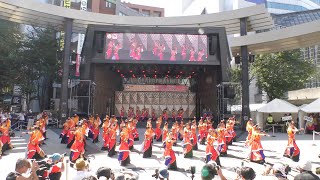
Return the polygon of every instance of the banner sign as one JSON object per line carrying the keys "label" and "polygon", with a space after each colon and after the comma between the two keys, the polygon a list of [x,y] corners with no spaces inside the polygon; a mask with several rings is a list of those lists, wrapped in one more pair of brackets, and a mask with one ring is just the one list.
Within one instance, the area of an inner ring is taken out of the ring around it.
{"label": "banner sign", "polygon": [[71,8],[71,0],[64,0],[64,7],[67,8]]}
{"label": "banner sign", "polygon": [[[80,77],[80,68],[81,54],[82,50],[85,37],[85,35],[80,33],[79,32],[78,37],[77,51],[76,62],[76,68],[75,75],[76,77]],[[80,5],[80,11],[87,11],[87,0],[81,0]]]}
{"label": "banner sign", "polygon": [[292,120],[292,116],[284,116],[283,118],[282,116],[282,121],[291,121]]}
{"label": "banner sign", "polygon": [[124,91],[136,91],[153,92],[159,92],[163,91],[174,92],[186,92],[188,91],[188,87],[187,86],[179,85],[133,85],[125,84],[124,87]]}
{"label": "banner sign", "polygon": [[313,118],[312,117],[304,116],[304,120],[308,121],[309,122],[313,122]]}

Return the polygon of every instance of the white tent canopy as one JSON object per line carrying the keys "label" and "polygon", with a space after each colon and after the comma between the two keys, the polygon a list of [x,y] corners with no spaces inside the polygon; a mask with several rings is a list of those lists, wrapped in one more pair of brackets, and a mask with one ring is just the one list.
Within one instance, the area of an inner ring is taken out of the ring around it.
{"label": "white tent canopy", "polygon": [[298,113],[299,109],[299,108],[288,102],[280,99],[275,99],[273,100],[264,106],[260,108],[257,110],[258,112],[267,113]]}
{"label": "white tent canopy", "polygon": [[308,105],[305,106],[301,108],[301,110],[307,113],[316,113],[320,112],[320,98],[314,101]]}

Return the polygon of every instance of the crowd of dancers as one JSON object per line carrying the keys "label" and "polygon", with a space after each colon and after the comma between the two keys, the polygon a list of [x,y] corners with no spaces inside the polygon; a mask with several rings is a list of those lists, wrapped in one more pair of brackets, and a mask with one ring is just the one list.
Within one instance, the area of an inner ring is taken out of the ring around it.
{"label": "crowd of dancers", "polygon": [[[219,165],[221,165],[219,157],[227,155],[228,147],[235,141],[236,135],[234,128],[236,121],[235,117],[231,117],[226,121],[222,119],[214,129],[211,117],[202,118],[198,121],[194,119],[185,123],[183,120],[173,122],[171,129],[168,124],[168,119],[164,120],[163,115],[160,115],[155,122],[155,127],[153,127],[151,118],[147,119],[146,129],[143,138],[143,142],[139,150],[142,154],[142,158],[150,158],[152,154],[153,141],[162,142],[164,164],[170,169],[177,169],[176,153],[173,149],[180,140],[184,158],[193,158],[193,151],[198,151],[198,144],[206,146],[203,158],[205,162],[214,161]],[[75,163],[78,158],[85,158],[85,150],[86,142],[91,139],[93,143],[97,143],[101,135],[103,142],[101,151],[107,151],[110,157],[118,155],[118,159],[121,165],[125,166],[130,163],[130,154],[133,149],[134,142],[139,140],[139,133],[136,126],[139,121],[135,116],[127,120],[121,119],[120,124],[115,116],[106,116],[102,121],[98,115],[94,116],[90,115],[88,119],[80,119],[77,114],[72,117],[67,119],[63,125],[63,129],[60,135],[61,143],[65,144],[70,150],[70,158],[71,164]],[[41,159],[46,157],[45,152],[40,148],[46,139],[46,125],[48,121],[47,113],[43,113],[32,128],[27,132],[22,133],[31,135],[27,147],[27,159]],[[248,134],[245,144],[249,151],[247,159],[253,162],[261,163],[265,163],[265,157],[261,143],[261,136],[269,136],[249,119],[246,126]],[[301,131],[296,128],[292,120],[287,129],[288,137],[288,142],[283,156],[290,158],[294,161],[299,161],[300,151],[295,141],[295,133]],[[0,145],[2,150],[6,150],[12,148],[9,132],[11,122],[8,118],[6,121],[2,122],[0,127],[1,135]],[[116,145],[119,145],[118,152],[116,150]],[[100,135],[100,127],[103,133]],[[117,144],[117,137],[119,137],[119,141]]]}

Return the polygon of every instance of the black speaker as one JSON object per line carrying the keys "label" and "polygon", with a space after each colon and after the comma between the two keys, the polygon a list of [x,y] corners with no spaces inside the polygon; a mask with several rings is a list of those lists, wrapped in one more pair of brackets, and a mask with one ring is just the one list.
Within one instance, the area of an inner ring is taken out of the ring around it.
{"label": "black speaker", "polygon": [[233,99],[235,96],[235,91],[233,87],[229,86],[225,86],[224,89],[224,97],[227,98]]}
{"label": "black speaker", "polygon": [[97,32],[95,35],[95,41],[96,49],[97,53],[103,53],[103,34],[101,32]]}
{"label": "black speaker", "polygon": [[209,55],[214,55],[218,52],[220,48],[219,47],[219,38],[217,34],[210,34],[209,36],[208,34],[209,42]]}

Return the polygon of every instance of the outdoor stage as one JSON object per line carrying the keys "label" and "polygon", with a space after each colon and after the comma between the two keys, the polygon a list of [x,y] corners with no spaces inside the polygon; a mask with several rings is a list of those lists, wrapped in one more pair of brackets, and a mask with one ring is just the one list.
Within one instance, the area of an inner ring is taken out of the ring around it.
{"label": "outdoor stage", "polygon": [[[115,172],[122,170],[132,170],[139,174],[139,179],[152,179],[151,175],[154,174],[154,170],[164,165],[164,162],[161,157],[164,150],[159,148],[162,144],[158,143],[154,143],[153,148],[153,157],[145,159],[138,152],[141,141],[135,143],[133,152],[130,153],[131,165],[127,167],[121,167],[117,160],[117,156],[110,158],[108,157],[106,152],[101,152],[102,141],[100,137],[100,142],[97,144],[93,144],[88,141],[86,154],[89,154],[95,157],[91,162],[90,168],[94,173],[99,167],[104,166],[112,168]],[[276,137],[262,137],[262,143],[267,163],[283,162],[289,164],[293,169],[290,174],[289,179],[293,179],[297,172],[294,168],[297,164],[292,161],[281,156],[287,143],[287,133],[275,133]],[[194,159],[184,159],[182,153],[182,147],[180,147],[180,142],[174,149],[176,151],[181,155],[176,154],[179,171],[170,171],[170,179],[181,179],[185,180],[190,179],[191,174],[187,171],[191,165],[196,166],[195,180],[200,180],[200,172],[203,165],[205,164],[203,160],[205,153],[205,145],[199,145],[199,150],[194,151]],[[241,163],[246,156],[247,149],[244,145],[246,134],[245,132],[237,139],[240,141],[229,147],[227,157],[221,157],[222,171],[227,179],[235,179],[236,175],[233,168],[241,166]],[[7,152],[0,161],[0,179],[4,179],[8,172],[10,172],[14,170],[16,160],[19,158],[24,157],[29,137],[25,135],[22,137],[17,137],[12,139],[13,144],[16,148]],[[318,155],[320,150],[320,144],[318,136],[315,142],[316,146],[313,146],[312,135],[304,135],[296,135],[297,143],[301,151],[301,159],[311,160],[314,168],[320,166]],[[67,152],[69,154],[70,150],[66,148],[66,144],[60,144],[59,138],[60,129],[49,129],[47,133],[49,138],[42,147],[47,154],[51,154],[56,152],[61,153]],[[257,179],[263,178],[262,173],[265,166],[245,161],[243,165],[251,167],[257,172]],[[68,173],[69,179],[71,179],[75,173],[74,169],[69,168]],[[146,128],[139,128],[140,140]],[[66,179],[66,175],[64,172],[63,179]],[[17,132],[17,136],[21,133]]]}

